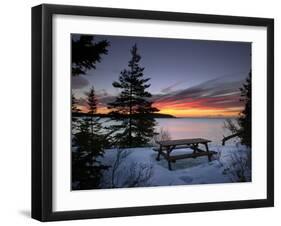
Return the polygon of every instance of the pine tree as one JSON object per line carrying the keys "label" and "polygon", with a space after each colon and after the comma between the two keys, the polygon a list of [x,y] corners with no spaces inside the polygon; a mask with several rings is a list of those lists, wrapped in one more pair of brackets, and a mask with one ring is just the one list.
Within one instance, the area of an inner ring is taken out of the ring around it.
{"label": "pine tree", "polygon": [[102,138],[98,135],[90,133],[90,125],[88,120],[79,120],[78,132],[74,136],[75,143],[77,144],[76,148],[72,148],[72,190],[79,190],[99,188],[102,176],[104,170],[108,169],[108,166],[102,164],[98,159],[98,157],[102,157],[104,153]]}
{"label": "pine tree", "polygon": [[244,103],[244,108],[240,113],[238,118],[234,121],[230,119],[226,120],[225,125],[225,127],[231,131],[232,133],[230,136],[224,137],[222,141],[223,145],[224,145],[226,141],[235,137],[239,137],[241,141],[241,144],[243,144],[247,146],[247,147],[251,147],[252,138],[252,112],[251,108],[252,104],[251,100],[252,98],[252,93],[251,74],[251,70],[244,84],[243,85],[240,89],[241,95],[240,93],[241,98],[240,101]]}
{"label": "pine tree", "polygon": [[151,78],[144,78],[144,68],[139,66],[139,64],[141,57],[138,53],[137,45],[135,44],[131,50],[132,57],[128,64],[128,68],[120,72],[119,81],[113,82],[112,86],[121,90],[119,95],[114,102],[108,104],[108,108],[111,110],[110,114],[112,119],[118,122],[116,125],[111,126],[111,129],[115,131],[114,136],[116,144],[121,147],[129,147],[144,146],[154,136],[154,127],[156,123],[152,115],[153,113],[159,111],[151,105],[154,104],[149,99],[152,95],[147,90],[151,85],[147,83]]}
{"label": "pine tree", "polygon": [[78,119],[75,115],[75,113],[79,113],[81,110],[78,108],[77,103],[78,102],[77,99],[76,99],[74,94],[72,92],[72,98],[71,109],[72,113],[71,111],[72,115],[72,127],[73,131],[75,129],[77,125],[76,124],[78,120]]}
{"label": "pine tree", "polygon": [[78,108],[77,103],[78,102],[74,94],[72,92],[72,107],[71,105],[72,112],[76,112],[74,113],[79,112],[82,111]]}
{"label": "pine tree", "polygon": [[91,35],[81,35],[76,41],[73,37],[72,40],[72,75],[75,76],[82,74],[85,74],[87,70],[94,69],[96,68],[96,63],[101,61],[101,55],[104,54],[106,55],[108,51],[107,48],[110,44],[107,40],[103,40],[98,42],[94,42],[94,37]]}
{"label": "pine tree", "polygon": [[240,137],[241,139],[241,143],[249,147],[251,147],[251,143],[252,129],[251,130],[252,124],[252,120],[251,118],[252,112],[251,108],[252,104],[251,100],[252,94],[251,74],[251,71],[250,71],[245,83],[244,83],[242,88],[240,88],[241,94],[241,101],[245,103],[245,106],[243,110],[240,114],[238,119],[238,123],[240,127],[240,131],[241,133]]}
{"label": "pine tree", "polygon": [[94,87],[92,86],[89,92],[85,94],[87,94],[88,113],[91,114],[95,114],[97,111],[97,99],[96,99]]}
{"label": "pine tree", "polygon": [[72,181],[78,183],[78,185],[72,187],[75,189],[89,189],[98,188],[99,186],[102,175],[102,172],[108,168],[108,166],[102,164],[98,159],[98,158],[103,156],[104,152],[104,147],[106,143],[105,136],[101,133],[102,127],[98,117],[96,117],[97,107],[97,99],[96,99],[94,87],[93,86],[87,94],[87,103],[88,113],[87,117],[85,117],[79,120],[78,132],[74,135],[75,141],[72,143],[76,143],[78,149],[73,149],[72,156]]}
{"label": "pine tree", "polygon": [[92,135],[94,133],[99,133],[101,126],[99,122],[98,123],[99,119],[95,115],[97,112],[97,99],[96,99],[94,87],[92,86],[89,92],[87,94],[86,92],[87,98],[87,104],[88,112],[89,116],[90,116],[88,120],[89,120],[91,131]]}

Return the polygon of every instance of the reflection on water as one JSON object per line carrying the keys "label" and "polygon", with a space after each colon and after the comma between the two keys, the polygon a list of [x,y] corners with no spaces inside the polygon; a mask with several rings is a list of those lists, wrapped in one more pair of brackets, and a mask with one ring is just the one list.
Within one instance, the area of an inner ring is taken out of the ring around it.
{"label": "reflection on water", "polygon": [[224,123],[225,119],[219,119],[197,118],[177,118],[173,119],[169,118],[160,118],[156,120],[158,125],[156,129],[158,130],[161,128],[168,130],[172,138],[173,139],[196,138],[205,138],[210,140],[216,143],[220,143],[224,134],[224,136],[229,135],[230,132],[224,128]]}
{"label": "reflection on water", "polygon": [[[222,137],[225,136],[230,135],[230,131],[224,128],[225,119],[219,119],[197,118],[156,118],[157,123],[156,130],[157,132],[161,128],[165,129],[163,130],[168,130],[170,135],[172,139],[178,139],[199,138],[203,138],[211,140],[213,144],[221,144]],[[101,118],[100,123],[105,127],[118,123],[108,118]],[[228,143],[235,141],[233,140],[229,140]],[[74,128],[73,133],[77,132]]]}

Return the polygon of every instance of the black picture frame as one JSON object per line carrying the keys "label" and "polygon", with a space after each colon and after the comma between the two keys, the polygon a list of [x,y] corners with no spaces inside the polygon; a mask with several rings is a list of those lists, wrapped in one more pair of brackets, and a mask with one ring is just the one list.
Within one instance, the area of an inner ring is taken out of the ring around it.
{"label": "black picture frame", "polygon": [[[43,4],[32,8],[32,218],[42,221],[71,220],[76,219],[116,217],[142,215],[176,213],[185,212],[237,209],[247,208],[268,207],[274,206],[274,19],[260,18],[198,14],[167,12],[109,8],[86,7],[78,6],[55,5]],[[52,88],[52,19],[55,14],[107,17],[116,18],[127,18],[152,20],[173,21],[236,25],[259,26],[267,28],[267,198],[254,200],[217,202],[186,204],[175,204],[154,206],[85,210],[79,210],[56,212],[52,210],[52,122],[53,97]]]}

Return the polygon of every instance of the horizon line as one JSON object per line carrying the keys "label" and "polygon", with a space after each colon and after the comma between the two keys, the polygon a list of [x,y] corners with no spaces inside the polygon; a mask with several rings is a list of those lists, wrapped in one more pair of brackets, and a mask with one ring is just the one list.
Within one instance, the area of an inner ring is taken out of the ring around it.
{"label": "horizon line", "polygon": [[[193,119],[233,119],[238,118],[238,114],[237,116],[201,116],[203,117],[197,116],[178,116],[170,114],[164,113],[155,113],[158,114],[173,116],[171,117],[174,119],[188,118]],[[108,115],[108,113],[96,113],[96,115]],[[88,114],[87,112],[74,112],[70,111],[73,113],[77,113]],[[167,117],[162,117],[165,118],[169,118]],[[153,112],[152,114],[154,114]],[[170,117],[169,119],[171,119]]]}

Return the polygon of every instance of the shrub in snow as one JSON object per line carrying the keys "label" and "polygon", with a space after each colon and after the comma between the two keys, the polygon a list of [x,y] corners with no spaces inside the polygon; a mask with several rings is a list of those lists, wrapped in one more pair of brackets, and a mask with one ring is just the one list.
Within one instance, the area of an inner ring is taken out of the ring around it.
{"label": "shrub in snow", "polygon": [[145,186],[149,185],[149,181],[153,174],[153,165],[150,163],[141,163],[129,161],[128,158],[131,153],[131,151],[124,149],[117,149],[116,151],[117,153],[115,158],[111,164],[111,166],[108,172],[105,172],[106,176],[104,175],[103,181],[101,187],[106,188],[115,188],[136,187]]}
{"label": "shrub in snow", "polygon": [[171,136],[169,131],[168,130],[163,128],[162,126],[159,131],[160,132],[158,132],[153,136],[152,145],[154,146],[158,146],[158,142],[166,140],[171,140]]}
{"label": "shrub in snow", "polygon": [[229,160],[228,165],[225,169],[224,172],[228,174],[232,182],[247,182],[251,181],[251,151],[248,149],[244,150],[246,151],[237,151],[230,154],[230,162]]}

